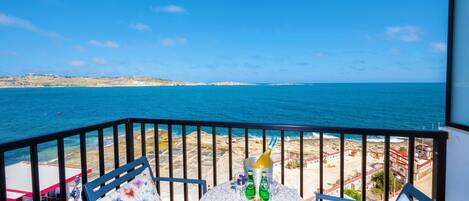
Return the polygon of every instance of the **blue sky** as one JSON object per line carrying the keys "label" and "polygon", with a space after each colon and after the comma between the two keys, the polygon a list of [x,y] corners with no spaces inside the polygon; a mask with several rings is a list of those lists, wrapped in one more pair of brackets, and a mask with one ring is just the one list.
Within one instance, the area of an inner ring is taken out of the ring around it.
{"label": "blue sky", "polygon": [[184,81],[294,82],[443,82],[445,75],[447,23],[447,0],[363,0],[253,1],[249,0],[229,1],[212,0],[184,1],[71,1],[45,0],[37,1],[15,0],[0,0],[0,75],[15,75],[31,73],[47,73],[67,75],[118,76],[151,76]]}

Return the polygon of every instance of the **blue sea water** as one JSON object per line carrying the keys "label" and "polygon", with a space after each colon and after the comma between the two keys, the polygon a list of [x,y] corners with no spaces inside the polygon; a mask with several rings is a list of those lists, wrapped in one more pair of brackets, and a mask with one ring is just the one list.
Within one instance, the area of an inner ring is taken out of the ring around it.
{"label": "blue sea water", "polygon": [[253,86],[188,86],[166,87],[125,87],[91,88],[82,87],[70,88],[36,88],[0,89],[0,143],[13,140],[102,122],[127,117],[138,117],[248,122],[282,123],[350,127],[384,128],[433,130],[444,122],[444,95],[445,85],[441,83],[369,84],[313,84],[282,86],[261,85]]}
{"label": "blue sea water", "polygon": [[[141,117],[175,119],[253,122],[350,127],[435,130],[444,120],[444,95],[445,85],[440,83],[426,83],[424,84],[313,84],[282,86],[261,85],[251,86],[188,86],[166,87],[126,87],[92,88],[81,87],[71,88],[34,88],[0,89],[0,143],[93,124],[128,117]],[[55,160],[57,156],[55,141],[39,145],[39,161]],[[28,148],[7,152],[6,156],[7,164],[29,159]],[[78,136],[65,139],[66,150],[78,149]],[[87,147],[97,147],[97,132],[87,134]],[[226,129],[217,129],[217,135],[226,135]],[[174,127],[174,137],[180,136],[180,130]],[[297,137],[295,132],[287,132],[286,137]],[[242,130],[233,130],[234,135],[243,135]],[[250,136],[254,137],[261,133],[250,130]],[[104,130],[105,137],[111,135],[111,129]],[[107,139],[104,143],[109,144],[113,140]],[[315,134],[305,132],[305,137]],[[139,132],[138,124],[134,129]]]}

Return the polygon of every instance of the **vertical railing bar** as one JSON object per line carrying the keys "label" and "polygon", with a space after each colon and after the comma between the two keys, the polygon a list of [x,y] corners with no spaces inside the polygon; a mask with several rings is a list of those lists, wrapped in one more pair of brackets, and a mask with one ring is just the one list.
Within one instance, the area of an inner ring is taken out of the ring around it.
{"label": "vertical railing bar", "polygon": [[[433,199],[440,201],[445,201],[446,197],[445,198],[446,192],[446,166],[447,158],[446,160],[447,152],[447,138],[441,137],[443,136],[438,136],[438,137],[434,139],[433,146],[433,162],[434,160],[433,173],[432,178],[434,178],[432,182],[433,182],[432,187],[433,187],[432,192]],[[435,142],[436,139],[436,144]]]}
{"label": "vertical railing bar", "polygon": [[233,179],[232,160],[232,129],[230,126],[228,129],[228,139],[229,143],[228,146],[229,162],[229,180],[231,181]]}
{"label": "vertical railing bar", "polygon": [[[182,140],[183,162],[183,178],[186,179],[187,179],[187,155],[186,138],[186,125],[182,125]],[[187,183],[184,183],[184,199],[185,201],[188,200],[188,188]]]}
{"label": "vertical railing bar", "polygon": [[262,129],[262,136],[263,148],[263,152],[267,151],[266,150],[266,129]]}
{"label": "vertical railing bar", "polygon": [[[103,129],[101,128],[102,129],[98,129],[98,144],[99,152],[98,150],[99,158],[99,172],[100,176],[103,176],[105,173],[105,166],[104,149],[104,142]],[[103,186],[104,186],[104,184],[100,185]]]}
{"label": "vertical railing bar", "polygon": [[146,156],[146,132],[145,123],[141,123],[141,150],[142,156]]}
{"label": "vertical railing bar", "polygon": [[113,140],[114,158],[114,168],[117,169],[120,167],[119,154],[119,140],[118,125],[114,125],[113,128]]}
{"label": "vertical railing bar", "polygon": [[217,169],[216,152],[216,128],[214,125],[212,128],[212,152],[213,164],[212,162],[213,168],[213,186],[216,186],[217,184]]}
{"label": "vertical railing bar", "polygon": [[[168,124],[168,146],[169,170],[169,177],[172,178],[173,178],[173,161],[172,144],[172,125],[170,124]],[[170,200],[173,201],[174,201],[174,187],[173,182],[171,182],[169,183],[170,187]]]}
{"label": "vertical railing bar", "polygon": [[248,139],[249,137],[248,128],[246,128],[244,129],[245,139],[245,158],[248,158],[249,156],[249,139]]}
{"label": "vertical railing bar", "polygon": [[65,164],[65,160],[64,139],[60,137],[58,137],[57,140],[57,149],[58,157],[59,175],[60,195],[61,200],[67,200],[66,185],[66,179]]}
{"label": "vertical railing bar", "polygon": [[366,135],[362,135],[362,165],[361,169],[362,175],[362,184],[361,188],[362,194],[362,201],[366,201],[366,190],[367,190],[366,186],[367,178],[366,180],[367,174],[367,137]]}
{"label": "vertical railing bar", "polygon": [[320,132],[319,147],[319,179],[320,187],[319,191],[322,195],[323,191],[323,160],[324,156],[323,149],[323,132]]}
{"label": "vertical railing bar", "polygon": [[385,144],[384,165],[384,200],[387,201],[389,200],[389,186],[390,180],[389,182],[390,170],[389,152],[390,150],[390,137],[391,136],[387,135],[385,137]]}
{"label": "vertical railing bar", "polygon": [[304,141],[303,143],[304,132],[302,130],[300,133],[300,196],[303,197],[303,187],[304,183],[303,178],[304,177],[303,174],[304,162],[303,149],[304,149],[303,145]]}
{"label": "vertical railing bar", "polygon": [[408,183],[413,184],[414,180],[414,168],[415,144],[415,137],[409,137],[408,152]]}
{"label": "vertical railing bar", "polygon": [[[159,139],[159,127],[157,123],[155,123],[154,126],[154,140],[155,154],[155,173],[156,177],[159,177],[160,175],[160,168],[159,151],[159,144],[160,146]],[[160,181],[158,181],[156,182],[157,188],[157,192],[160,193]]]}
{"label": "vertical railing bar", "polygon": [[345,137],[344,133],[340,133],[340,197],[343,198],[344,196],[344,153],[345,141]]}
{"label": "vertical railing bar", "polygon": [[39,201],[41,200],[40,195],[39,173],[38,154],[37,144],[34,144],[30,146],[30,154],[31,166],[32,186],[32,196],[34,201]]}
{"label": "vertical railing bar", "polygon": [[133,123],[129,121],[129,122],[126,123],[126,158],[128,164],[134,160],[134,140],[133,127]]}
{"label": "vertical railing bar", "polygon": [[87,159],[86,154],[87,156],[86,149],[86,133],[82,132],[84,133],[80,133],[80,153],[81,163],[82,189],[82,194],[83,198],[85,196],[84,191],[84,184],[88,183],[87,182]]}
{"label": "vertical railing bar", "polygon": [[[201,180],[202,178],[202,172],[201,149],[201,128],[198,124],[197,129],[197,155],[198,173],[198,179]],[[198,189],[199,195],[199,199],[201,199],[202,195],[202,188],[199,184]]]}
{"label": "vertical railing bar", "polygon": [[283,186],[284,182],[284,172],[285,174],[284,165],[284,158],[285,160],[284,152],[285,145],[284,136],[284,131],[282,128],[281,133],[281,183]]}
{"label": "vertical railing bar", "polygon": [[7,197],[6,186],[6,181],[5,164],[5,152],[0,151],[0,201],[6,201]]}
{"label": "vertical railing bar", "polygon": [[[120,167],[119,154],[119,139],[118,125],[113,125],[113,142],[114,160],[114,169],[118,169]],[[115,178],[115,179],[119,178],[119,176],[118,174]],[[116,190],[120,187],[118,186],[117,185]]]}

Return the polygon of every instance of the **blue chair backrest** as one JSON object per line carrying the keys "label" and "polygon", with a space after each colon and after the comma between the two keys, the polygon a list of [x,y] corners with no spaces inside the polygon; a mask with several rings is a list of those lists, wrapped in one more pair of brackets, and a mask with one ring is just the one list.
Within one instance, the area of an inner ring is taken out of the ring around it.
{"label": "blue chair backrest", "polygon": [[[149,168],[150,174],[152,178],[154,178],[150,167],[148,161],[145,156],[135,160],[96,179],[84,185],[85,194],[87,201],[94,201],[103,196],[108,192],[113,190],[117,187],[126,182],[132,179],[136,176],[143,172],[146,168]],[[102,186],[95,191],[94,191],[98,186]],[[114,180],[107,184],[105,183],[111,180]],[[123,175],[123,173],[127,173]]]}
{"label": "blue chair backrest", "polygon": [[351,199],[337,197],[329,195],[319,194],[321,193],[316,193],[316,201],[322,200],[329,201],[355,201]]}
{"label": "blue chair backrest", "polygon": [[415,199],[419,201],[433,201],[423,193],[414,187],[412,184],[408,183],[403,187],[403,188],[398,197],[396,200],[398,200],[403,196],[408,196],[406,197],[410,199],[408,200],[415,200]]}

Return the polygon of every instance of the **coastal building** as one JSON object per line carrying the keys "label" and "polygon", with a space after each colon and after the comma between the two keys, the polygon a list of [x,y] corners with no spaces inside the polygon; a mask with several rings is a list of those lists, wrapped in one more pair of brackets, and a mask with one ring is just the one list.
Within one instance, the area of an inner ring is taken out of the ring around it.
{"label": "coastal building", "polygon": [[[20,162],[6,166],[5,170],[6,172],[6,179],[7,201],[26,201],[33,200],[32,184],[31,179],[31,164],[27,162]],[[40,185],[40,194],[43,199],[50,200],[57,200],[60,196],[58,166],[40,164],[38,167],[38,171],[41,176],[39,181]],[[81,183],[80,180],[82,174],[80,169],[70,168],[65,168],[66,175],[65,176],[66,190],[67,196],[76,187],[82,188],[76,185]],[[91,169],[88,169],[87,174],[91,173]]]}

